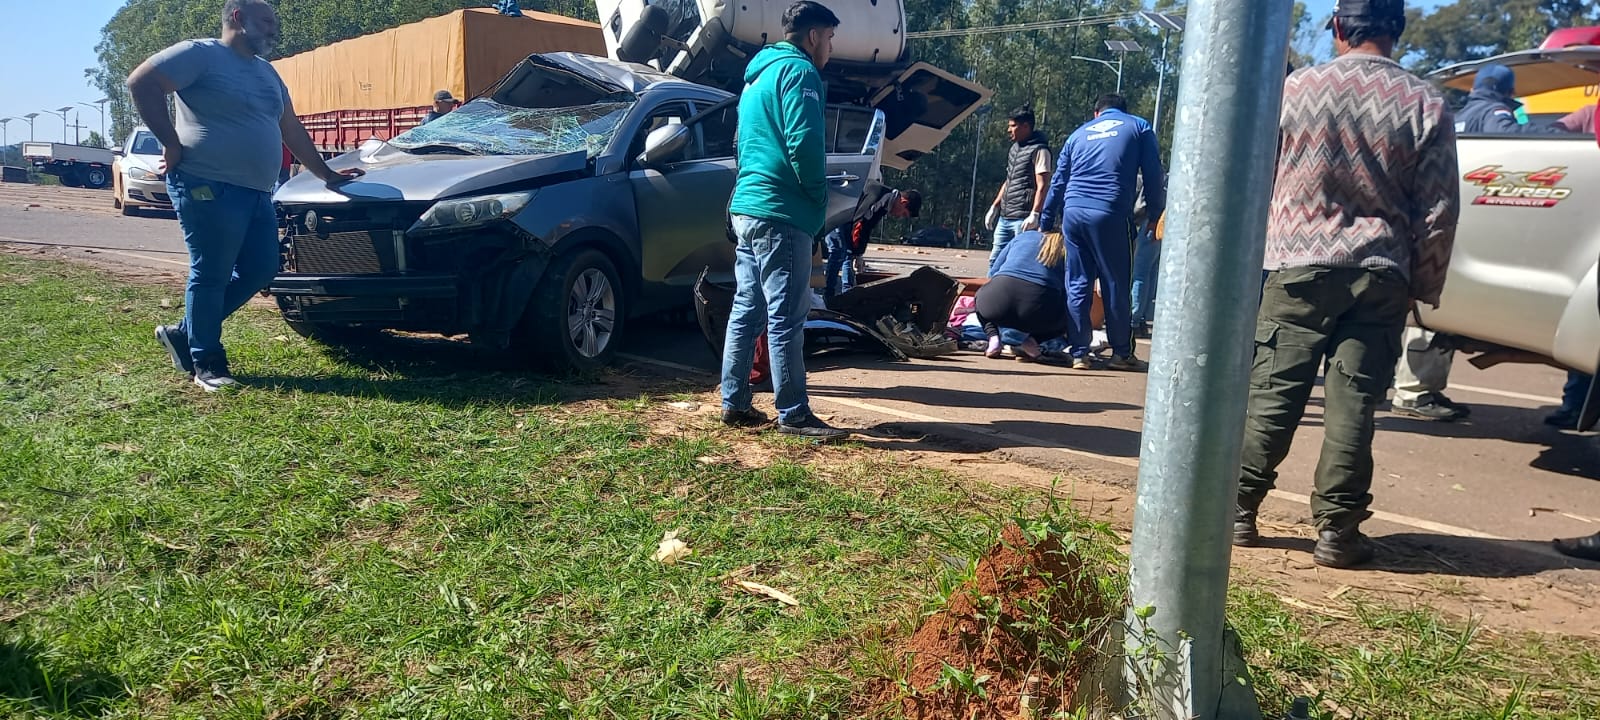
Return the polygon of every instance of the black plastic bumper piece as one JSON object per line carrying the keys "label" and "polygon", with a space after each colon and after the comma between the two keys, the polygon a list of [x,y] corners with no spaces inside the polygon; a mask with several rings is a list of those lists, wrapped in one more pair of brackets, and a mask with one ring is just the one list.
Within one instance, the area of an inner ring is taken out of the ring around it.
{"label": "black plastic bumper piece", "polygon": [[276,277],[269,286],[269,292],[275,296],[290,297],[298,296],[321,297],[385,297],[419,299],[455,299],[458,295],[458,278],[452,275],[332,275],[283,274]]}

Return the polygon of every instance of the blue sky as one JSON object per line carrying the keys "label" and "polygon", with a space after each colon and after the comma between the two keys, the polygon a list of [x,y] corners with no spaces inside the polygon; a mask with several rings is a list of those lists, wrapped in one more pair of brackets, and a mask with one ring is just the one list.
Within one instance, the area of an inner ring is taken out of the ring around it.
{"label": "blue sky", "polygon": [[[35,122],[37,139],[54,140],[62,137],[62,119],[40,111],[99,99],[102,95],[83,78],[83,70],[98,64],[94,50],[101,28],[125,2],[117,0],[0,0],[0,42],[0,67],[5,69],[0,82],[0,117],[15,117],[32,112],[42,112]],[[7,136],[12,143],[27,138],[28,123],[18,120],[7,125]],[[79,122],[97,131],[100,117],[95,110],[78,106]],[[1330,13],[1334,0],[1311,0],[1307,3],[1315,16]],[[1423,7],[1436,7],[1445,0],[1420,0]]]}

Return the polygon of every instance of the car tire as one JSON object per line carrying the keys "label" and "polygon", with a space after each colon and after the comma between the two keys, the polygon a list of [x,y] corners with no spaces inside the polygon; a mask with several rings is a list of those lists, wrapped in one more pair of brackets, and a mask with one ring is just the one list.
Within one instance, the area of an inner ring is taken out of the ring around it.
{"label": "car tire", "polygon": [[81,172],[80,177],[85,188],[98,190],[103,189],[109,185],[111,181],[109,169],[102,167],[91,167]]}
{"label": "car tire", "polygon": [[548,268],[536,289],[519,325],[514,350],[537,365],[560,372],[586,372],[604,367],[614,360],[622,341],[627,316],[625,291],[614,263],[603,252],[590,248],[580,248],[561,256]]}
{"label": "car tire", "polygon": [[59,180],[63,186],[75,188],[82,187],[83,184],[76,172],[59,175]]}

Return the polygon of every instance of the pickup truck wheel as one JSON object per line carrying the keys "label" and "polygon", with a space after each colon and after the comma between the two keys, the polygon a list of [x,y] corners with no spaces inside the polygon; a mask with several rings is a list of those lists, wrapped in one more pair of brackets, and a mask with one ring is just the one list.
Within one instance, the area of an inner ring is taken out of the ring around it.
{"label": "pickup truck wheel", "polygon": [[613,360],[621,343],[626,316],[624,291],[614,265],[606,255],[594,249],[580,249],[559,257],[545,273],[522,320],[519,341],[520,349],[537,353],[542,364],[559,371],[587,371],[605,366]]}
{"label": "pickup truck wheel", "polygon": [[100,167],[92,167],[82,172],[81,176],[84,187],[91,189],[103,189],[110,184],[110,175],[106,168]]}

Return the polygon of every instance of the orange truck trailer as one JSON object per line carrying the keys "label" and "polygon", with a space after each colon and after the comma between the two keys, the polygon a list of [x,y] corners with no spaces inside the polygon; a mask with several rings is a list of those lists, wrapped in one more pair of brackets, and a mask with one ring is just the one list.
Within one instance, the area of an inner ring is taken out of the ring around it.
{"label": "orange truck trailer", "polygon": [[272,62],[289,90],[295,109],[321,153],[331,155],[353,150],[369,138],[389,139],[421,123],[430,109],[434,92],[447,89],[458,99],[468,100],[494,84],[517,63],[536,53],[567,51],[604,56],[607,48],[598,24],[553,14],[525,11],[522,17],[504,16],[489,8],[462,10],[332,44]]}

